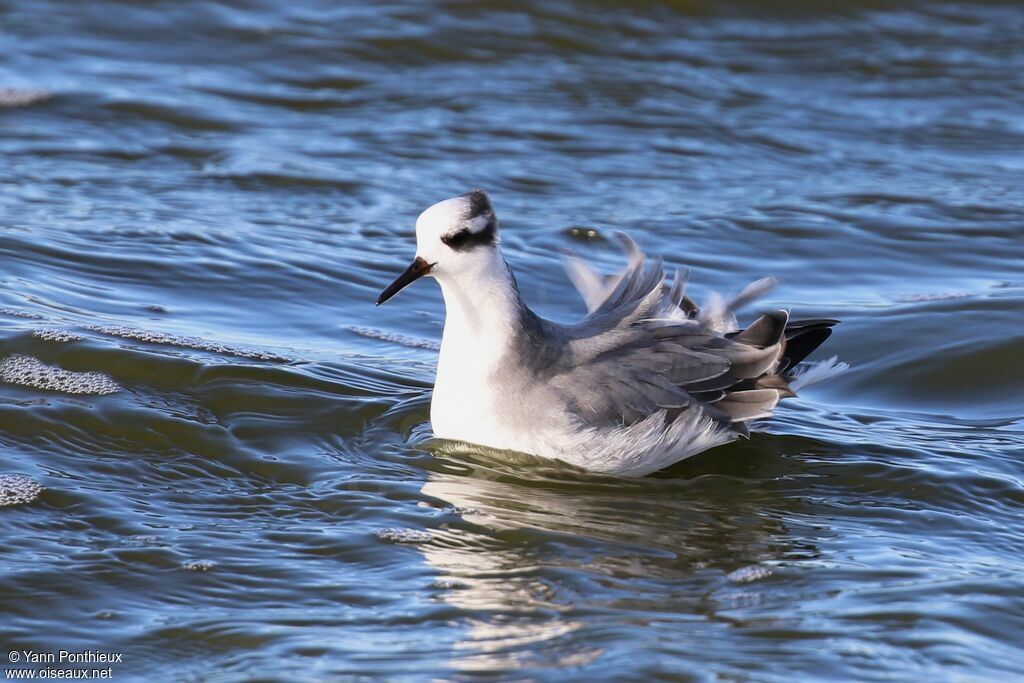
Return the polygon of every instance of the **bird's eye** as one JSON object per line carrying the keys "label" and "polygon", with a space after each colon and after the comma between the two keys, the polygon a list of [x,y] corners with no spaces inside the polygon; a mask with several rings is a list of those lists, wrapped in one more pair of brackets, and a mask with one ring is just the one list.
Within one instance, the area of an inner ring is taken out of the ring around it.
{"label": "bird's eye", "polygon": [[497,224],[495,217],[490,215],[483,226],[479,226],[479,220],[476,224],[462,228],[450,234],[441,237],[442,242],[454,250],[469,250],[474,248],[496,244]]}
{"label": "bird's eye", "polygon": [[472,239],[473,235],[468,229],[463,229],[459,231],[448,235],[442,236],[441,241],[454,249],[456,249],[467,244]]}

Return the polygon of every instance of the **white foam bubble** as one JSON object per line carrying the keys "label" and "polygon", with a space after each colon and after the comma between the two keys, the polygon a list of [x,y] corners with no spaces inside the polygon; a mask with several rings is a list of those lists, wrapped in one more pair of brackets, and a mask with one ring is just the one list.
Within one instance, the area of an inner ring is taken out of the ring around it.
{"label": "white foam bubble", "polygon": [[938,301],[965,298],[971,295],[966,292],[952,291],[954,292],[934,292],[912,293],[901,294],[896,297],[896,301],[903,303],[912,303]]}
{"label": "white foam bubble", "polygon": [[81,336],[69,331],[54,329],[41,329],[33,331],[33,337],[46,341],[65,343],[73,342],[82,340]]}
{"label": "white foam bubble", "polygon": [[182,568],[188,571],[206,572],[210,571],[216,567],[216,562],[209,560],[189,560],[182,563]]}
{"label": "white foam bubble", "polygon": [[291,359],[275,354],[257,350],[244,349],[230,346],[193,337],[186,337],[125,326],[110,326],[86,325],[87,329],[102,334],[154,344],[182,347],[257,360],[266,361],[287,362]]}
{"label": "white foam bubble", "polygon": [[160,541],[157,535],[151,535],[137,534],[129,536],[124,539],[124,544],[129,547],[142,547],[154,545]]}
{"label": "white foam bubble", "polygon": [[751,583],[771,576],[773,572],[770,568],[759,565],[751,565],[736,570],[728,574],[726,578],[734,583],[741,583],[739,584]]}
{"label": "white foam bubble", "polygon": [[17,309],[7,308],[0,308],[0,315],[36,320],[42,320],[43,316],[30,312]]}
{"label": "white foam bubble", "polygon": [[351,325],[346,328],[348,330],[365,337],[377,339],[394,343],[414,348],[420,348],[432,350],[439,350],[439,344],[433,341],[385,331],[375,328],[363,326]]}
{"label": "white foam bubble", "polygon": [[421,530],[393,528],[384,528],[378,530],[376,533],[377,538],[383,541],[397,543],[408,543],[415,544],[428,542],[432,540],[432,536],[429,532]]}
{"label": "white foam bubble", "polygon": [[108,375],[101,372],[78,372],[66,370],[57,366],[47,364],[33,357],[14,353],[0,361],[0,381],[15,385],[79,395],[103,395],[115,393],[122,388]]}
{"label": "white foam bubble", "polygon": [[0,507],[28,503],[36,499],[43,490],[42,486],[32,479],[26,476],[18,474],[0,474]]}

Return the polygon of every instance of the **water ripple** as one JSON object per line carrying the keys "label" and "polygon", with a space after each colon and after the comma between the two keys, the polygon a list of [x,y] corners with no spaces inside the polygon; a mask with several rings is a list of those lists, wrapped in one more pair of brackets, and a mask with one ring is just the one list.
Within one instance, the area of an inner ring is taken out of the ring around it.
{"label": "water ripple", "polygon": [[[112,674],[137,679],[345,678],[650,679],[1011,679],[1024,673],[1019,660],[1024,448],[1022,298],[1022,13],[1003,3],[840,3],[568,2],[315,3],[39,3],[5,4],[0,42],[0,259],[0,529],[5,540],[0,637],[12,649],[119,649],[127,661]],[[782,281],[766,306],[790,308],[794,316],[842,318],[827,347],[852,369],[802,393],[748,439],[703,454],[643,480],[596,476],[554,463],[430,440],[429,396],[444,317],[436,285],[419,282],[386,308],[372,302],[414,253],[414,218],[426,204],[476,186],[490,191],[502,222],[503,248],[528,302],[560,321],[583,313],[558,259],[569,248],[610,272],[622,256],[603,236],[622,228],[672,268],[689,266],[696,297],[771,274]]]}

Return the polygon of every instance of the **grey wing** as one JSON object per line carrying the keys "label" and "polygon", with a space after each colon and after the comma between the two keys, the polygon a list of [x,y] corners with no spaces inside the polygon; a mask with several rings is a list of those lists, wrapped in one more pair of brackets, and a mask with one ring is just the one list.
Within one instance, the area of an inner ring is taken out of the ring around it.
{"label": "grey wing", "polygon": [[631,424],[663,409],[672,414],[696,405],[721,423],[740,423],[768,415],[782,396],[792,395],[784,379],[773,374],[784,351],[787,314],[782,311],[764,316],[746,331],[736,334],[734,310],[770,287],[775,281],[763,280],[746,287],[734,300],[713,302],[708,312],[700,312],[685,296],[685,281],[678,273],[671,287],[664,286],[664,274],[660,259],[649,263],[628,237],[622,236],[630,262],[625,271],[605,280],[582,261],[572,260],[566,264],[571,278],[582,294],[590,312],[582,324],[561,328],[567,338],[568,364],[551,382],[582,419],[593,426],[610,422]]}

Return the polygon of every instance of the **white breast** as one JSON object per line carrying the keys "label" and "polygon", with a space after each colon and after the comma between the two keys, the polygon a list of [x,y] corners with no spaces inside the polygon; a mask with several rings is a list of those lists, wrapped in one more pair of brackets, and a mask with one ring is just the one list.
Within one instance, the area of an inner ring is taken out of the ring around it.
{"label": "white breast", "polygon": [[500,449],[517,449],[522,447],[521,438],[523,430],[508,409],[509,399],[507,383],[501,381],[508,350],[519,320],[518,301],[507,267],[496,254],[495,260],[477,273],[462,271],[458,278],[438,277],[446,303],[446,318],[431,406],[431,421],[434,435],[439,438],[464,441]]}
{"label": "white breast", "polygon": [[496,398],[491,384],[487,380],[492,370],[491,359],[481,355],[477,346],[461,335],[453,335],[450,327],[446,327],[438,363],[437,373],[431,405],[431,421],[434,435],[439,438],[467,441],[484,445],[499,447],[493,443],[500,429],[496,421]]}

